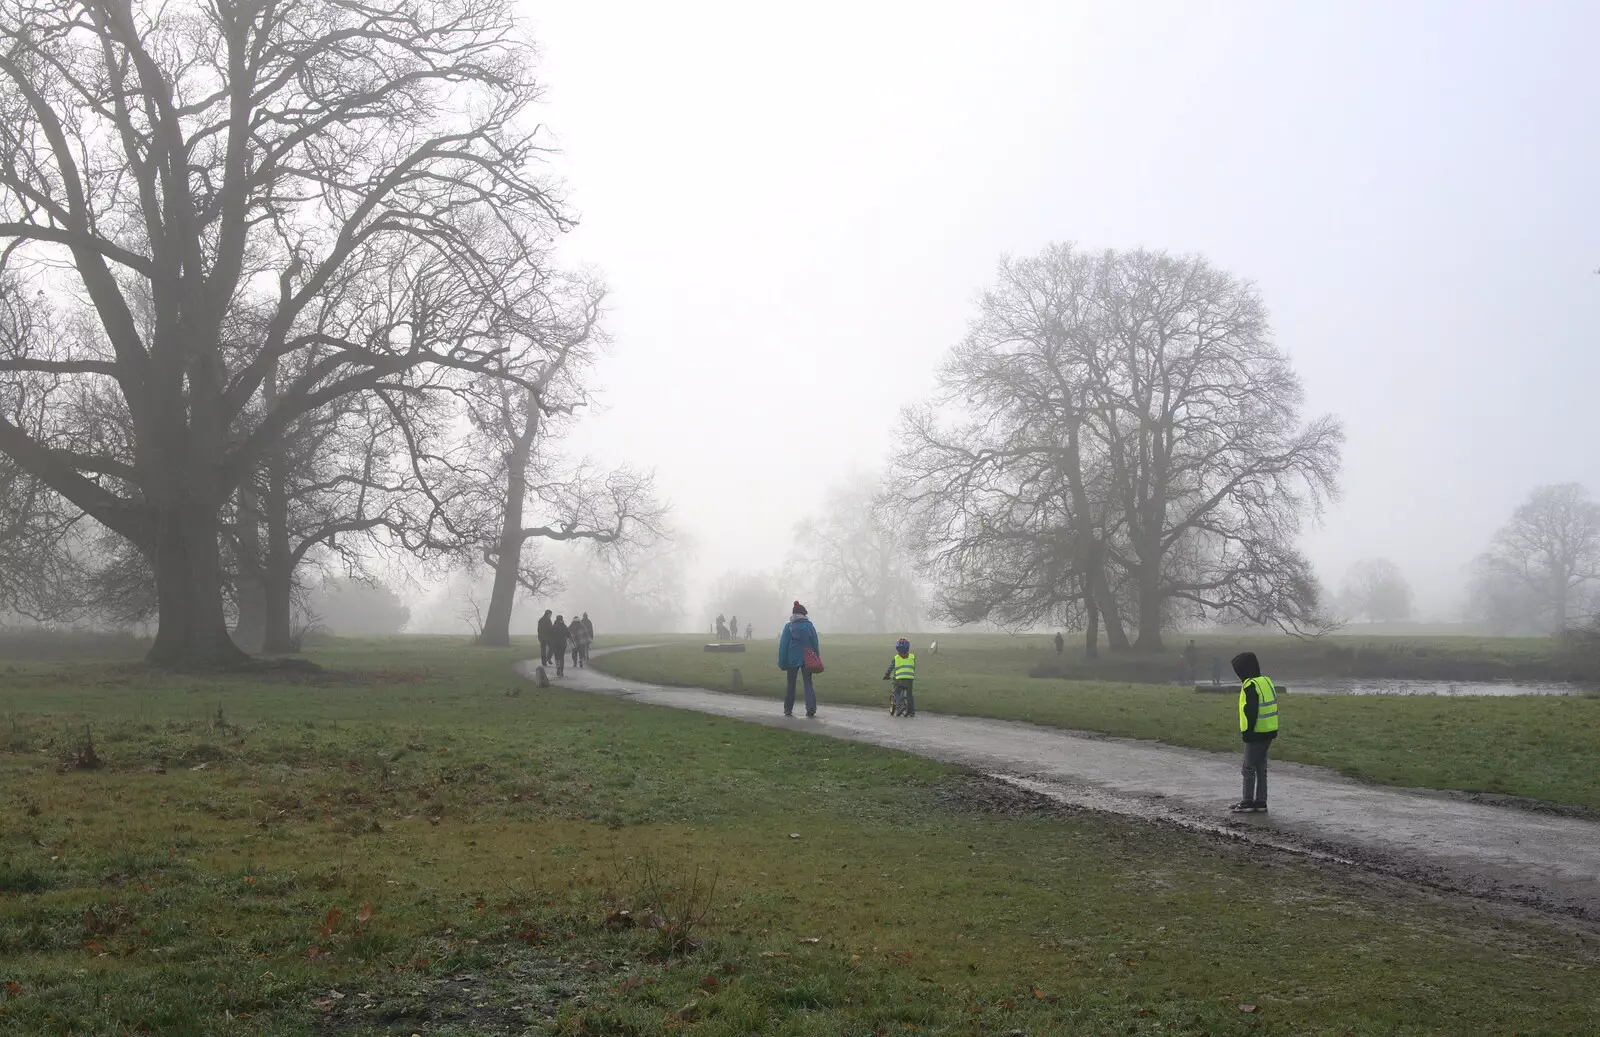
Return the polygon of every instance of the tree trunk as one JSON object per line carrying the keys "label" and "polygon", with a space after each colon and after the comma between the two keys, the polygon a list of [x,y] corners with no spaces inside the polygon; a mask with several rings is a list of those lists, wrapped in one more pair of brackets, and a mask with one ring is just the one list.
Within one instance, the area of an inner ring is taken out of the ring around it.
{"label": "tree trunk", "polygon": [[292,620],[292,597],[293,569],[286,565],[274,565],[270,560],[263,574],[264,605],[265,617],[262,652],[281,654],[297,651],[300,647],[294,644]]}
{"label": "tree trunk", "polygon": [[1141,564],[1138,582],[1138,637],[1134,647],[1138,651],[1154,652],[1163,650],[1162,627],[1162,614],[1164,599],[1162,592],[1159,551],[1147,555],[1141,552]]}
{"label": "tree trunk", "polygon": [[263,583],[258,567],[247,567],[242,563],[236,580],[235,599],[237,619],[232,635],[234,642],[243,650],[249,652],[261,651],[264,643],[267,605]]}
{"label": "tree trunk", "polygon": [[266,602],[262,578],[262,561],[259,542],[260,526],[258,515],[259,504],[249,482],[239,488],[234,542],[237,570],[234,591],[237,619],[233,634],[234,642],[246,652],[260,651],[264,639]]}
{"label": "tree trunk", "polygon": [[518,584],[518,575],[523,545],[522,522],[526,489],[526,468],[529,452],[526,448],[512,450],[508,465],[507,494],[501,532],[494,557],[494,578],[490,601],[478,640],[479,645],[494,647],[507,647],[511,643],[509,630]]}
{"label": "tree trunk", "polygon": [[1087,597],[1086,605],[1087,617],[1085,647],[1087,659],[1092,660],[1098,659],[1099,655],[1098,645],[1099,635],[1099,613],[1092,594]]}
{"label": "tree trunk", "polygon": [[1104,569],[1097,568],[1093,571],[1091,596],[1093,609],[1104,621],[1108,645],[1113,653],[1128,652],[1131,646],[1116,602],[1104,575]]}
{"label": "tree trunk", "polygon": [[223,604],[222,575],[218,542],[217,508],[192,500],[182,505],[161,510],[154,563],[160,612],[158,630],[147,659],[154,664],[176,668],[237,667],[249,659],[230,638]]}
{"label": "tree trunk", "polygon": [[266,609],[263,651],[269,653],[287,653],[297,651],[300,646],[294,645],[292,619],[292,593],[296,560],[291,552],[289,529],[289,504],[286,474],[281,452],[276,450],[269,453],[265,466],[266,486],[261,498],[262,513],[266,530],[266,549],[262,569],[262,578]]}

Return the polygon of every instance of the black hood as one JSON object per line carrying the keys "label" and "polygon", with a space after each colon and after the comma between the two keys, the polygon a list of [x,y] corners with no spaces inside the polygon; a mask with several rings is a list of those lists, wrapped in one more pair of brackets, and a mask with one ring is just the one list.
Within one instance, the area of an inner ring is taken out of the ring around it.
{"label": "black hood", "polygon": [[1247,680],[1261,676],[1260,664],[1254,652],[1244,652],[1234,657],[1231,662],[1232,668],[1241,681]]}

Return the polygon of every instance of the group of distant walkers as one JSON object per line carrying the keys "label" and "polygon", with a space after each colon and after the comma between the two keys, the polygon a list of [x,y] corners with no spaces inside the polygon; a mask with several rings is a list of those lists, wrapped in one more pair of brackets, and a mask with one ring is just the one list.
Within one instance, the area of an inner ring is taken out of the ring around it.
{"label": "group of distant walkers", "polygon": [[590,647],[595,637],[593,624],[586,612],[567,623],[562,615],[556,615],[552,621],[553,610],[547,608],[537,624],[537,636],[540,646],[541,666],[555,665],[556,676],[563,676],[565,663],[569,650],[574,666],[581,667],[588,665]]}
{"label": "group of distant walkers", "polygon": [[[719,613],[712,625],[712,633],[715,638],[723,641],[740,639],[739,624],[736,614],[729,620]],[[742,640],[749,641],[753,639],[753,624],[746,623]]]}

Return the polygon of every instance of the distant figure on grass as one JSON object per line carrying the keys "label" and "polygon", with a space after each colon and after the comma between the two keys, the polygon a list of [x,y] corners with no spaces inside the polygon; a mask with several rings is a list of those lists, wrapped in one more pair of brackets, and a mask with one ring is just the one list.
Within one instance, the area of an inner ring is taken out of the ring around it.
{"label": "distant figure on grass", "polygon": [[1055,651],[1058,656],[1063,655],[1065,643],[1062,633],[1057,632],[1054,638],[1054,645]]}
{"label": "distant figure on grass", "polygon": [[744,640],[748,642],[753,639],[753,625],[747,622],[745,629]]}
{"label": "distant figure on grass", "polygon": [[715,636],[720,640],[726,639],[728,635],[725,616],[719,613],[715,621]]}
{"label": "distant figure on grass", "polygon": [[1223,664],[1220,656],[1214,656],[1212,663],[1212,682],[1213,686],[1221,686],[1223,672],[1222,668]]}
{"label": "distant figure on grass", "polygon": [[547,609],[537,623],[537,637],[540,647],[541,665],[549,665],[552,661],[550,657],[550,646],[552,626],[552,610]]}
{"label": "distant figure on grass", "polygon": [[1200,659],[1200,652],[1194,640],[1190,639],[1184,650],[1183,657],[1187,668],[1186,683],[1193,683],[1198,677],[1198,666]]}
{"label": "distant figure on grass", "polygon": [[903,638],[896,641],[894,654],[884,676],[883,680],[892,680],[891,716],[915,717],[915,712],[913,687],[915,678],[915,656],[912,652],[909,640]]}
{"label": "distant figure on grass", "polygon": [[567,649],[569,637],[569,629],[562,616],[557,615],[551,629],[550,646],[556,668],[556,676],[564,676],[565,654]]}
{"label": "distant figure on grass", "polygon": [[1255,653],[1243,652],[1232,659],[1232,667],[1242,682],[1238,705],[1239,726],[1244,743],[1243,776],[1243,793],[1241,801],[1230,809],[1236,813],[1258,813],[1267,811],[1267,765],[1269,748],[1280,728],[1279,711],[1275,688],[1271,680],[1263,675]]}
{"label": "distant figure on grass", "polygon": [[792,606],[792,616],[783,628],[779,641],[778,664],[787,674],[784,716],[792,716],[795,702],[797,678],[803,682],[806,717],[815,717],[817,707],[812,675],[821,671],[820,643],[816,629],[809,619],[806,608],[796,600]]}
{"label": "distant figure on grass", "polygon": [[729,635],[731,640],[738,640],[739,636],[739,626],[736,615],[730,618],[729,625]]}

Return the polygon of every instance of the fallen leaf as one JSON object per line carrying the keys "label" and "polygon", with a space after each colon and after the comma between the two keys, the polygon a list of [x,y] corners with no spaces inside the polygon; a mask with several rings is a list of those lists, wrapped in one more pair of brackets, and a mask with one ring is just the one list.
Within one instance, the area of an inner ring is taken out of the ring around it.
{"label": "fallen leaf", "polygon": [[801,838],[800,833],[791,833],[789,837],[792,839],[797,839]]}
{"label": "fallen leaf", "polygon": [[5,985],[6,993],[8,997],[15,997],[20,995],[22,988],[19,982],[13,981],[7,981]]}
{"label": "fallen leaf", "polygon": [[1239,1004],[1238,1008],[1240,1012],[1249,1014],[1257,1012],[1259,1006],[1252,1004]]}
{"label": "fallen leaf", "polygon": [[800,938],[798,942],[802,944],[818,944],[821,939],[814,937],[806,937],[804,938]]}
{"label": "fallen leaf", "polygon": [[359,910],[357,917],[357,921],[363,923],[369,922],[373,916],[374,906],[370,903],[364,903]]}
{"label": "fallen leaf", "polygon": [[774,951],[763,951],[759,953],[761,957],[770,958],[786,958],[791,956],[788,952]]}
{"label": "fallen leaf", "polygon": [[324,916],[320,929],[322,936],[326,938],[332,935],[336,926],[342,917],[342,910],[337,907],[331,907]]}
{"label": "fallen leaf", "polygon": [[1033,986],[1031,990],[1032,996],[1037,1000],[1046,1000],[1048,997],[1042,989],[1037,986]]}

